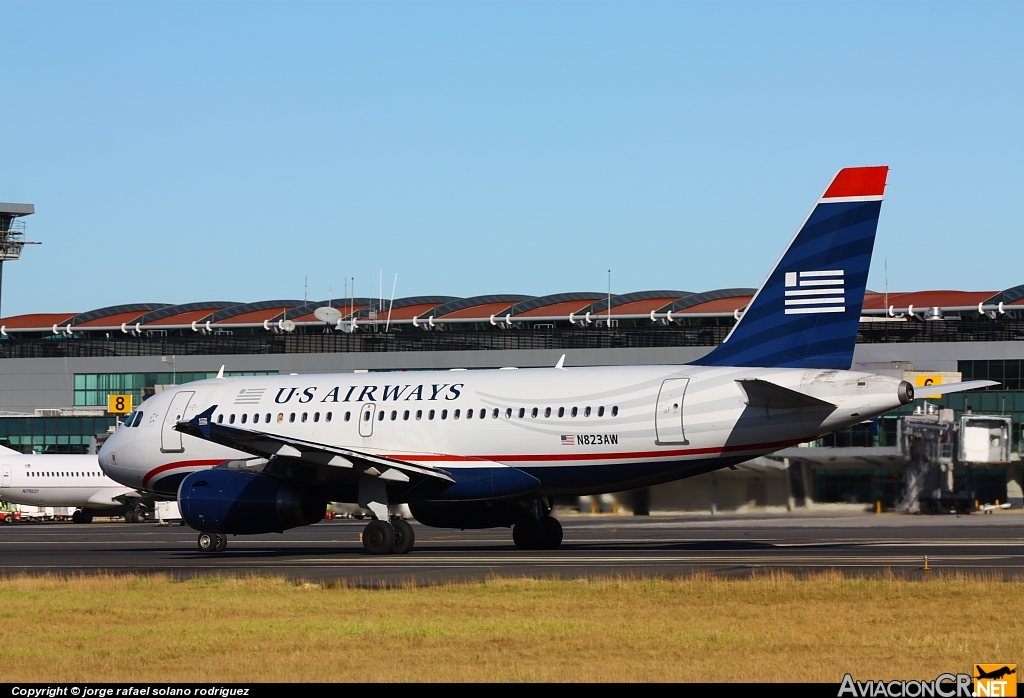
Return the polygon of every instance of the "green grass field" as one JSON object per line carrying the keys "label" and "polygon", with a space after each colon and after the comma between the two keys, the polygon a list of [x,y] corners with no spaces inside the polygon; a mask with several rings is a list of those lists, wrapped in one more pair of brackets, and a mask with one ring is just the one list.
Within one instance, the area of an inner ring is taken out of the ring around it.
{"label": "green grass field", "polygon": [[834,572],[801,579],[782,573],[737,580],[701,576],[672,580],[650,579],[583,581],[504,579],[423,587],[364,589],[259,578],[174,580],[161,576],[6,577],[0,584],[0,617],[6,630],[0,652],[4,681],[834,681],[851,671],[856,678],[933,678],[941,672],[969,672],[974,662],[1024,662],[1024,621],[1016,610],[1024,583],[965,576],[940,576],[924,581],[848,579]]}

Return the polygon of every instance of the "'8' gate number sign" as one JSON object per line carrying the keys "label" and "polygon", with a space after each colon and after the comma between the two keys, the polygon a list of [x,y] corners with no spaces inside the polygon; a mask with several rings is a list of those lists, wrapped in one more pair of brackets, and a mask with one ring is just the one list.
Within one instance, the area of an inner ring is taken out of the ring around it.
{"label": "'8' gate number sign", "polygon": [[114,414],[128,414],[132,412],[133,404],[133,394],[108,394],[108,412]]}

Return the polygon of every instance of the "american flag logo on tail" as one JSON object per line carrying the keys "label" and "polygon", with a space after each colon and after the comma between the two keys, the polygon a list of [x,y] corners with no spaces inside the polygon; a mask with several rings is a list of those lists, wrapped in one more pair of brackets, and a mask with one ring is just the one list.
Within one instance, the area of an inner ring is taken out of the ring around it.
{"label": "american flag logo on tail", "polygon": [[844,270],[787,272],[785,276],[785,314],[840,313],[845,311],[844,280]]}

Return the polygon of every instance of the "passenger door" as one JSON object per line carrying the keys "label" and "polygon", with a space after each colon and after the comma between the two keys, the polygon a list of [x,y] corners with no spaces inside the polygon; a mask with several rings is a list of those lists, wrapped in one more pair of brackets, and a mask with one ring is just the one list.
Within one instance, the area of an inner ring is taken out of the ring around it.
{"label": "passenger door", "polygon": [[161,451],[167,453],[184,451],[182,444],[182,434],[172,427],[185,415],[187,406],[194,395],[194,391],[180,391],[172,398],[162,426],[161,441]]}
{"label": "passenger door", "polygon": [[685,436],[683,417],[683,402],[689,378],[675,378],[664,380],[659,393],[656,414],[656,444],[689,444]]}
{"label": "passenger door", "polygon": [[11,484],[11,469],[9,464],[5,463],[2,466],[2,479],[0,479],[0,487],[5,488],[9,488]]}
{"label": "passenger door", "polygon": [[359,419],[359,436],[366,437],[372,436],[375,413],[375,404],[371,403],[367,403],[362,406]]}

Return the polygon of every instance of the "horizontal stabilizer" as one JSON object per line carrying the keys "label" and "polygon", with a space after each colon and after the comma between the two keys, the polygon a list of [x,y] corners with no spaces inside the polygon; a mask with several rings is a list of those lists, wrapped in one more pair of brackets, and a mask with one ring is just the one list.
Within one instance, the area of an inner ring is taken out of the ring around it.
{"label": "horizontal stabilizer", "polygon": [[925,386],[914,386],[914,395],[915,399],[927,398],[952,393],[961,392],[999,385],[999,382],[988,380],[976,380],[963,382]]}
{"label": "horizontal stabilizer", "polygon": [[790,409],[813,408],[833,410],[837,405],[761,379],[743,379],[735,381],[747,397],[746,404],[751,407],[770,409]]}

